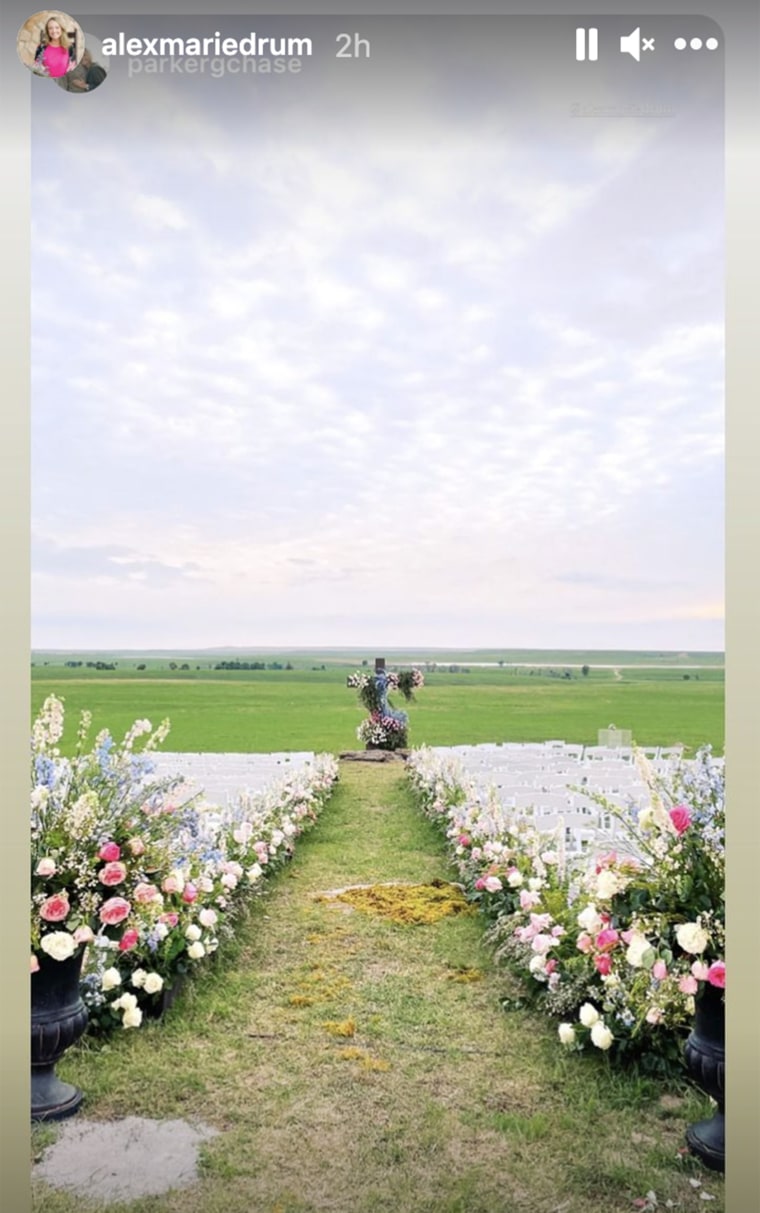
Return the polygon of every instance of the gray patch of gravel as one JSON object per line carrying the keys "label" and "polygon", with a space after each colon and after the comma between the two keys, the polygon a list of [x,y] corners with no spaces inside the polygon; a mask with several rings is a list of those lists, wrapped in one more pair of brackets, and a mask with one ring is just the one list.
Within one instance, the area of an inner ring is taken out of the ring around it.
{"label": "gray patch of gravel", "polygon": [[197,1180],[198,1146],[220,1132],[203,1124],[192,1125],[182,1120],[158,1121],[134,1116],[111,1122],[90,1122],[82,1120],[70,1120],[61,1125],[55,1143],[46,1149],[41,1160],[33,1169],[33,1176],[57,1188],[63,1188],[104,1201],[126,1201],[164,1193],[174,1188],[186,1187]]}

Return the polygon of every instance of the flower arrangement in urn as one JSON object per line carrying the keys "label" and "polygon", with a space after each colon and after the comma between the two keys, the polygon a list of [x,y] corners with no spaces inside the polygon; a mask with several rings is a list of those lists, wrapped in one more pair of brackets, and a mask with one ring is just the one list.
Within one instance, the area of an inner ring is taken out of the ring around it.
{"label": "flower arrangement in urn", "polygon": [[63,757],[58,747],[64,732],[64,704],[53,695],[46,700],[33,728],[31,815],[31,959],[33,1004],[44,993],[48,980],[83,962],[81,992],[91,1031],[108,1032],[118,1028],[136,1028],[168,1006],[181,983],[234,934],[234,924],[247,899],[261,891],[264,879],[292,856],[295,839],[315,822],[337,776],[337,763],[331,755],[315,756],[300,770],[254,795],[242,794],[223,810],[196,797],[181,799],[182,776],[154,780],[152,751],[168,734],[168,721],[154,730],[147,720],[137,720],[118,745],[104,729],[87,748],[92,714],[83,711],[72,758]]}
{"label": "flower arrangement in urn", "polygon": [[[136,721],[118,745],[107,730],[100,731],[90,749],[86,748],[92,715],[83,711],[72,758],[62,757],[58,745],[64,732],[63,702],[50,695],[34,723],[32,738],[31,844],[31,970],[36,973],[45,957],[62,963],[98,937],[109,940],[115,951],[128,952],[137,942],[145,900],[143,892],[156,872],[167,867],[166,832],[161,820],[169,802],[168,792],[181,782],[179,778],[150,781],[150,752],[168,735],[167,721],[154,730],[148,721]],[[134,743],[144,738],[139,754]]]}
{"label": "flower arrangement in urn", "polygon": [[394,708],[388,697],[388,692],[400,692],[406,701],[414,700],[414,691],[424,686],[424,676],[419,669],[396,671],[386,671],[383,659],[377,659],[374,674],[361,670],[347,677],[347,687],[358,690],[358,698],[369,714],[357,728],[357,737],[368,749],[395,750],[406,746],[408,738],[408,714]]}
{"label": "flower arrangement in urn", "polygon": [[525,980],[525,995],[561,1021],[558,1037],[567,1048],[580,1050],[590,1045],[622,1060],[635,1056],[648,1068],[663,1070],[681,1066],[683,1045],[699,1001],[716,994],[722,998],[726,980],[724,906],[724,769],[705,748],[670,778],[656,777],[641,754],[636,757],[649,788],[649,805],[636,816],[596,796],[605,813],[618,817],[617,851],[604,846],[574,858],[565,853],[564,830],[545,833],[504,813],[494,792],[492,800],[470,787],[466,778],[425,749],[413,753],[409,768],[424,807],[445,829],[468,896],[494,920],[491,935],[501,958]]}

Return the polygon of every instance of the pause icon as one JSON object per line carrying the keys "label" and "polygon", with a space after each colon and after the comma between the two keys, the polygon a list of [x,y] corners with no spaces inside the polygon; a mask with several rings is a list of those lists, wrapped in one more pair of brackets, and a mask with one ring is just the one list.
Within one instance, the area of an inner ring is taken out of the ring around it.
{"label": "pause icon", "polygon": [[576,29],[576,61],[583,61],[585,60],[594,61],[598,60],[598,29],[593,27],[587,29],[580,27]]}

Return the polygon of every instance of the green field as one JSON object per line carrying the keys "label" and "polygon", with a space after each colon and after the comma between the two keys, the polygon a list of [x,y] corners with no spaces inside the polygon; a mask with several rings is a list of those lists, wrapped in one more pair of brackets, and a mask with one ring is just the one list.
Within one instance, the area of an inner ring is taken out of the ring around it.
{"label": "green field", "polygon": [[[220,671],[213,668],[218,660],[256,660],[256,653],[94,654],[34,653],[32,672],[32,708],[35,713],[48,693],[64,698],[69,722],[64,748],[66,753],[80,709],[92,710],[94,730],[107,727],[118,737],[138,716],[156,723],[168,716],[173,727],[164,748],[177,751],[264,752],[275,750],[338,751],[356,746],[355,729],[364,715],[354,692],[345,687],[346,675],[362,663],[362,655],[315,649],[310,653],[258,653],[265,663],[291,664],[294,668]],[[683,744],[692,749],[708,741],[719,754],[724,747],[724,674],[721,654],[538,653],[510,655],[512,662],[536,662],[535,666],[508,664],[487,669],[467,664],[467,653],[425,653],[413,655],[425,669],[425,659],[439,663],[438,669],[425,671],[426,684],[410,708],[412,744],[448,745],[492,741],[538,741],[554,738],[588,744],[596,743],[598,730],[611,724],[630,731],[641,746]],[[86,661],[117,663],[114,670],[87,668]],[[503,660],[502,656],[472,655],[471,661]],[[69,659],[86,663],[75,668],[62,664]],[[590,666],[588,675],[581,674],[580,663]]]}

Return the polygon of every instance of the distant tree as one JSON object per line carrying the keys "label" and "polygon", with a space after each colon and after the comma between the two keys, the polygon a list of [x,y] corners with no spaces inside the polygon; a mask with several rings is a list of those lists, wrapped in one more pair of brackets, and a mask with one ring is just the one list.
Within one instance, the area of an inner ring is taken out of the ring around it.
{"label": "distant tree", "polygon": [[688,673],[684,673],[682,677],[683,677],[683,680],[690,680],[691,675]]}
{"label": "distant tree", "polygon": [[140,671],[145,670],[147,666],[143,663],[137,665],[136,669]]}
{"label": "distant tree", "polygon": [[180,666],[181,670],[189,670],[190,668],[189,664],[188,663],[184,663]]}
{"label": "distant tree", "polygon": [[287,670],[291,670],[294,668],[291,662],[289,660],[284,667]]}
{"label": "distant tree", "polygon": [[581,672],[584,677],[588,676],[590,671],[590,667],[586,664],[582,666]]}
{"label": "distant tree", "polygon": [[174,662],[170,662],[169,665],[169,669],[172,670],[176,670],[178,665]]}
{"label": "distant tree", "polygon": [[363,659],[361,663],[362,666],[366,666],[368,665],[368,661],[367,659]]}

